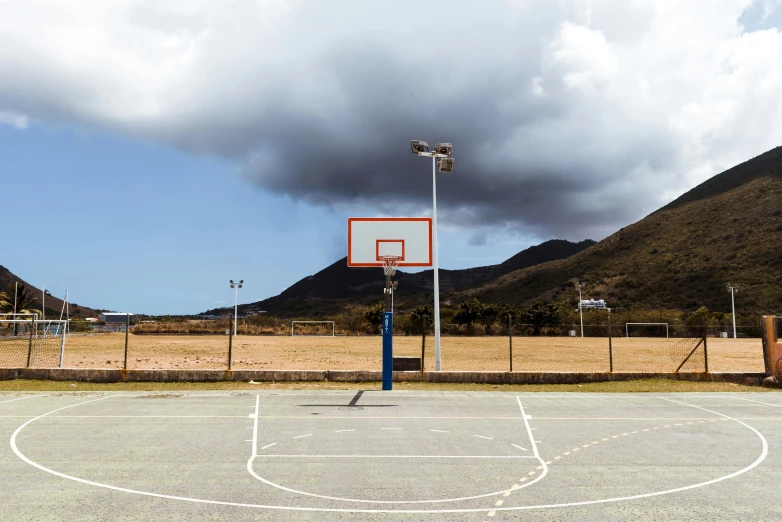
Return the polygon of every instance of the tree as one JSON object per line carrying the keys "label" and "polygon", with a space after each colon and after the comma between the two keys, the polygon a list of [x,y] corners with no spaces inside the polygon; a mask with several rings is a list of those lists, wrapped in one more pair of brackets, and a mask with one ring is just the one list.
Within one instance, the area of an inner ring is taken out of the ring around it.
{"label": "tree", "polygon": [[[7,289],[0,292],[0,313],[34,314],[35,313],[41,314],[40,310],[31,307],[37,300],[26,286],[22,284],[18,285],[9,283]],[[13,323],[13,335],[17,336],[17,324]]]}
{"label": "tree", "polygon": [[[490,327],[495,324],[500,316],[501,310],[500,306],[493,303],[483,305],[482,309],[480,313],[479,321],[484,327],[486,335],[490,334]],[[505,317],[507,317],[506,313]]]}
{"label": "tree", "polygon": [[383,315],[385,311],[385,304],[382,302],[378,302],[378,303],[364,310],[364,316],[365,319],[375,330],[379,330],[381,328],[383,321]]}
{"label": "tree", "polygon": [[522,319],[525,323],[532,325],[535,335],[539,334],[543,326],[554,325],[560,324],[564,314],[564,310],[561,304],[549,302],[540,301],[533,304],[526,309],[523,314]]}
{"label": "tree", "polygon": [[434,320],[434,316],[433,311],[428,305],[419,305],[410,312],[410,316],[413,323],[415,325],[423,331],[424,324],[428,325],[432,325]]}
{"label": "tree", "polygon": [[483,308],[483,304],[475,298],[473,298],[460,304],[455,315],[454,315],[453,319],[457,324],[466,325],[468,330],[471,331],[473,324],[479,320]]}
{"label": "tree", "polygon": [[40,310],[32,309],[31,305],[37,301],[30,291],[25,285],[21,284],[17,288],[15,284],[9,283],[7,289],[0,292],[0,313],[23,313],[27,314],[36,313],[40,314]]}
{"label": "tree", "polygon": [[693,329],[701,329],[706,328],[711,315],[709,310],[706,306],[702,306],[695,310],[694,312],[690,313],[685,322],[686,322],[687,326]]}

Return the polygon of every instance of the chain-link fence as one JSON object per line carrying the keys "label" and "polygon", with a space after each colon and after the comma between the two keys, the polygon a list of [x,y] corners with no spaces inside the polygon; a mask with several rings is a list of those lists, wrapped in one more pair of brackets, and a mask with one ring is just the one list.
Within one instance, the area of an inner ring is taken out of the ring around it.
{"label": "chain-link fence", "polygon": [[[233,335],[230,327],[223,333],[149,333],[122,325],[102,330],[67,334],[37,325],[34,320],[16,324],[13,329],[7,325],[0,326],[0,367],[151,369],[379,370],[382,363],[382,342],[380,335]],[[508,324],[501,326],[456,327],[444,325],[439,348],[440,369],[445,371],[590,372],[763,371],[762,346],[758,340],[706,337],[705,330],[681,325],[663,330],[659,325],[629,329],[624,325],[591,325],[581,329],[580,325],[548,325]],[[420,358],[423,371],[435,371],[438,354],[431,325],[422,326],[417,333],[394,337],[394,357]]]}
{"label": "chain-link fence", "polygon": [[[446,334],[440,336],[440,369],[456,371],[579,372],[603,372],[607,371],[646,372],[708,371],[708,346],[702,331],[676,337],[627,337],[620,333],[619,328],[606,325],[585,327],[582,336],[580,327],[565,325],[541,326],[523,324],[512,326],[506,335],[479,335],[474,331],[460,335]],[[428,371],[435,370],[437,354],[436,340],[433,335],[426,335],[425,342],[424,368]]]}

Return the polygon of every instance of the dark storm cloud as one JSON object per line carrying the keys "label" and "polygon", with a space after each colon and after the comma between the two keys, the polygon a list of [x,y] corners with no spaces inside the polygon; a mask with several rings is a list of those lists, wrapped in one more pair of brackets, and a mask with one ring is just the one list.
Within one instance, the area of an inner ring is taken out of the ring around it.
{"label": "dark storm cloud", "polygon": [[[260,0],[253,2],[168,4],[135,0],[118,0],[109,8],[71,7],[82,15],[64,18],[56,3],[24,3],[0,7],[0,124],[38,121],[98,128],[199,153],[221,156],[239,165],[243,176],[258,188],[314,204],[367,213],[424,214],[431,206],[431,163],[408,152],[410,139],[453,142],[457,168],[453,175],[438,174],[438,205],[444,226],[461,228],[480,242],[494,231],[542,237],[599,238],[651,211],[716,172],[782,142],[782,114],[777,110],[782,74],[767,64],[781,62],[782,37],[776,29],[745,34],[738,20],[747,7],[746,1],[665,3],[616,0],[528,0],[491,3],[433,0],[429,3],[311,2]],[[753,4],[766,22],[779,14],[763,0]]]}
{"label": "dark storm cloud", "polygon": [[[330,77],[336,78],[344,104],[320,107],[328,115],[300,113],[295,106],[285,107],[278,115],[259,124],[262,129],[273,128],[274,133],[258,130],[263,145],[245,168],[245,175],[261,188],[318,204],[334,205],[364,203],[392,211],[402,205],[410,209],[431,207],[431,160],[410,154],[409,139],[453,142],[457,168],[455,174],[438,174],[438,202],[449,224],[465,227],[502,226],[543,234],[580,238],[603,232],[638,215],[636,202],[621,197],[600,201],[593,197],[631,173],[638,164],[655,164],[663,167],[672,156],[673,144],[663,135],[653,135],[648,127],[642,140],[628,131],[618,153],[604,149],[589,120],[569,122],[568,114],[577,100],[558,100],[534,94],[531,83],[540,71],[535,67],[506,67],[502,62],[472,75],[468,69],[456,73],[467,80],[452,85],[449,81],[458,60],[430,66],[423,64],[412,67],[379,48],[335,53],[330,65]],[[550,142],[540,149],[539,127],[560,126],[561,136],[544,136]]]}

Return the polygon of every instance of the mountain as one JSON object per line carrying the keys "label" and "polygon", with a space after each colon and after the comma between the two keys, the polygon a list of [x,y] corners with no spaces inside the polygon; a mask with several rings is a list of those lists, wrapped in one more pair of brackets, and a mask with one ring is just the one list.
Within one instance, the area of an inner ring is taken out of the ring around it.
{"label": "mountain", "polygon": [[[12,273],[6,268],[0,265],[0,292],[9,289],[13,292],[15,282],[28,288],[37,299],[32,308],[41,309],[43,298],[41,290],[31,285]],[[59,318],[63,305],[63,300],[47,293],[45,300],[46,307],[44,315],[48,318]],[[72,303],[69,304],[70,316],[82,318],[89,317],[97,317],[98,312],[94,309]]]}
{"label": "mountain", "polygon": [[469,290],[466,294],[487,301],[525,304],[539,299],[576,301],[573,284],[577,279],[587,284],[586,298],[605,298],[612,307],[692,309],[701,306],[720,311],[730,311],[730,298],[725,286],[728,281],[742,285],[736,297],[737,310],[745,313],[782,312],[782,147],[778,147],[711,178],[650,215],[571,257],[518,270]]}
{"label": "mountain", "polygon": [[[255,303],[239,306],[240,312],[251,314],[263,310],[276,316],[313,316],[337,313],[350,305],[364,305],[376,302],[382,299],[385,282],[380,268],[349,268],[345,257],[313,275],[303,278],[277,296]],[[479,286],[517,270],[543,263],[568,257],[594,244],[591,239],[575,243],[563,240],[550,240],[522,251],[500,264],[459,270],[439,270],[441,298],[444,302],[457,297],[460,293]],[[431,298],[433,289],[433,274],[431,269],[413,274],[399,270],[394,278],[399,284],[395,297],[395,304],[401,309],[419,304]],[[220,309],[205,312],[205,314],[220,314]]]}

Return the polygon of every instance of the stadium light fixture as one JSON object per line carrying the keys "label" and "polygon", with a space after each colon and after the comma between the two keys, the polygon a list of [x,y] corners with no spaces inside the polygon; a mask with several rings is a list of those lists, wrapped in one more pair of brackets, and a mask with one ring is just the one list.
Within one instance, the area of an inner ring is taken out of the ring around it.
{"label": "stadium light fixture", "polygon": [[230,288],[235,288],[235,311],[234,326],[234,330],[233,335],[236,336],[237,334],[238,312],[238,289],[243,287],[243,280],[239,280],[238,283],[233,280],[229,280],[230,284]]}
{"label": "stadium light fixture", "polygon": [[583,309],[581,305],[582,299],[582,289],[585,288],[585,284],[576,281],[575,286],[576,289],[579,293],[579,307],[580,321],[581,337],[584,338],[583,325]]}
{"label": "stadium light fixture", "polygon": [[729,283],[726,285],[728,290],[731,294],[732,308],[732,315],[734,339],[738,338],[737,337],[736,326],[735,300],[734,296],[736,292],[740,289],[738,284],[733,284]]}
{"label": "stadium light fixture", "polygon": [[417,156],[432,157],[433,201],[433,251],[432,249],[434,276],[434,313],[435,353],[435,371],[441,371],[441,356],[439,286],[438,242],[437,237],[436,179],[437,160],[440,159],[440,171],[446,173],[452,173],[456,162],[451,156],[453,152],[453,147],[451,143],[439,143],[434,146],[434,150],[430,151],[428,142],[417,140],[411,140],[411,152]]}

